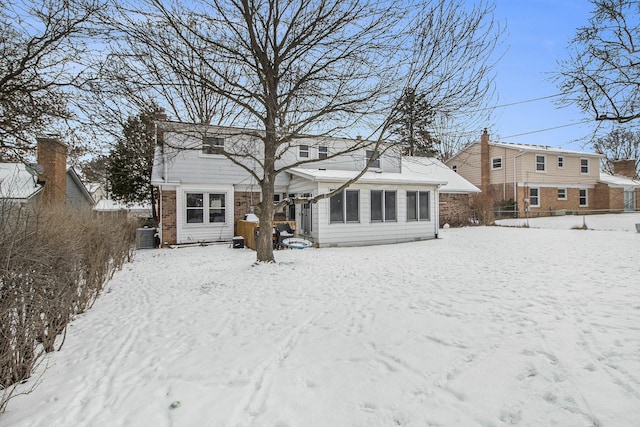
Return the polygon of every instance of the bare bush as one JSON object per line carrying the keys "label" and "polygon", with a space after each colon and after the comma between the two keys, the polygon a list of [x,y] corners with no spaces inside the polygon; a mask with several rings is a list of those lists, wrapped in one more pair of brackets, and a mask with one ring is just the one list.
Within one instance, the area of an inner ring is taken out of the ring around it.
{"label": "bare bush", "polygon": [[37,209],[33,206],[0,202],[0,413],[4,410],[17,385],[30,377],[37,362],[44,354],[61,348],[65,338],[60,338],[72,317],[90,308],[102,290],[105,283],[126,261],[131,259],[135,232],[135,224],[111,217],[100,217],[89,211],[73,211],[65,209]]}

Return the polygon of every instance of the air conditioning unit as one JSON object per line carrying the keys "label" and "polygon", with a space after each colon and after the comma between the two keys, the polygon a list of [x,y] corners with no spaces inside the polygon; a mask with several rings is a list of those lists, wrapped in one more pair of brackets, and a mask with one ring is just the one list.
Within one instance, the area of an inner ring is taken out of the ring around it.
{"label": "air conditioning unit", "polygon": [[136,249],[151,249],[156,248],[156,238],[157,230],[154,228],[138,228],[136,235]]}

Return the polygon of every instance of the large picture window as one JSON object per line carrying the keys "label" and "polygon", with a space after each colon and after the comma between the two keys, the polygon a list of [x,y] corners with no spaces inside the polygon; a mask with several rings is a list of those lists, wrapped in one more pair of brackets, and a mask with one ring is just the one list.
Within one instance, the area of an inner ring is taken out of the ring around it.
{"label": "large picture window", "polygon": [[359,190],[345,190],[335,195],[330,198],[330,222],[334,223],[355,222],[359,222]]}
{"label": "large picture window", "polygon": [[396,209],[396,191],[376,190],[371,190],[371,222],[384,222],[395,221],[397,220]]}
{"label": "large picture window", "polygon": [[226,223],[226,193],[210,193],[202,192],[194,193],[186,193],[186,224]]}
{"label": "large picture window", "polygon": [[430,191],[407,191],[406,195],[407,201],[407,221],[428,221],[430,218]]}

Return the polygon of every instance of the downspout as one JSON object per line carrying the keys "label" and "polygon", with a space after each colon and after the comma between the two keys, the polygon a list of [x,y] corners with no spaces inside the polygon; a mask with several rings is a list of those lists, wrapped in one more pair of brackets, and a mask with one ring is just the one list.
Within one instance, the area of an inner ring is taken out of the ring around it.
{"label": "downspout", "polygon": [[514,174],[513,189],[514,197],[513,199],[516,204],[516,208],[518,206],[517,193],[517,159],[524,154],[525,154],[525,150],[519,150],[519,154],[513,157],[514,164],[513,168],[514,170]]}
{"label": "downspout", "polygon": [[436,239],[438,238],[439,226],[439,214],[440,216],[439,207],[439,190],[441,185],[437,183],[436,188],[436,189],[434,193],[434,216],[434,220],[435,230],[434,235]]}

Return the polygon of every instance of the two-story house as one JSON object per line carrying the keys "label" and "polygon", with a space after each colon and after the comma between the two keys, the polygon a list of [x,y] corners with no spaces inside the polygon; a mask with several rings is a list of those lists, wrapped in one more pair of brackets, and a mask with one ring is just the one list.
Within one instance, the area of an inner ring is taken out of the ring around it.
{"label": "two-story house", "polygon": [[[412,168],[404,168],[399,151],[391,148],[377,153],[365,148],[347,152],[348,147],[358,147],[363,140],[331,137],[301,137],[286,145],[278,154],[277,168],[286,168],[276,178],[274,202],[296,199],[277,213],[275,219],[296,221],[296,232],[320,246],[339,246],[393,243],[435,238],[438,233],[439,187],[448,183],[436,173],[422,174]],[[234,227],[236,221],[251,213],[262,197],[260,187],[254,176],[225,157],[220,151],[250,153],[258,159],[262,152],[258,131],[237,128],[157,121],[158,141],[151,182],[159,189],[159,225],[162,244],[178,244],[208,241],[230,241],[235,234]],[[304,202],[338,188],[361,172],[371,157],[375,158],[368,171],[348,188],[330,198],[321,199],[314,203]],[[244,165],[262,176],[259,161],[245,155]],[[287,167],[308,158],[318,161],[294,167]]]}
{"label": "two-story house", "polygon": [[[599,154],[568,150],[546,146],[515,144],[490,141],[488,133],[485,129],[479,142],[472,143],[447,161],[447,165],[479,188],[494,202],[513,200],[517,205],[518,215],[550,215],[569,212],[624,211],[626,197],[627,205],[631,204],[629,195],[622,195],[622,187],[614,189],[614,185],[601,178],[600,169],[600,162],[603,156]],[[633,204],[635,204],[635,189],[631,189],[633,193]]]}

